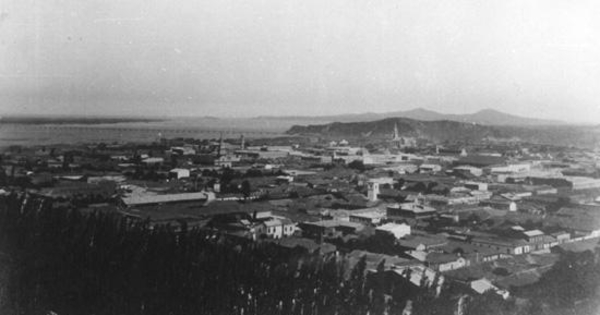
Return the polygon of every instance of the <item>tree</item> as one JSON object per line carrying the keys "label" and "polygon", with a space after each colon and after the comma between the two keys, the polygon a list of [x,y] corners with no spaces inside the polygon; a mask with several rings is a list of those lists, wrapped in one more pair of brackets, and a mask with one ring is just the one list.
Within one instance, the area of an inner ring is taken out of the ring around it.
{"label": "tree", "polygon": [[249,197],[251,192],[251,186],[249,181],[247,180],[243,180],[241,184],[241,188],[240,190],[242,194],[243,194],[245,198]]}
{"label": "tree", "polygon": [[383,315],[385,311],[386,307],[385,294],[385,258],[377,265],[376,274],[372,275],[371,288],[371,306],[372,314],[377,315]]}
{"label": "tree", "polygon": [[348,165],[349,168],[357,170],[362,172],[363,170],[364,172],[365,168],[363,161],[359,160],[355,160],[351,162]]}

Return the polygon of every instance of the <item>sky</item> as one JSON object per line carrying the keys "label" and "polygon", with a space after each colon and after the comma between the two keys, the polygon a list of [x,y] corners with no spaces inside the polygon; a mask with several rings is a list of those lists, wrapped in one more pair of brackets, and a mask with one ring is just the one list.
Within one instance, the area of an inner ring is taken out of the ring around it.
{"label": "sky", "polygon": [[225,116],[236,117],[267,115],[327,115],[344,113],[383,112],[424,108],[445,113],[469,113],[488,108],[523,116],[579,122],[600,122],[600,2],[581,0],[456,0],[450,1],[428,0],[345,0],[176,0],[0,0],[0,114],[73,115]]}

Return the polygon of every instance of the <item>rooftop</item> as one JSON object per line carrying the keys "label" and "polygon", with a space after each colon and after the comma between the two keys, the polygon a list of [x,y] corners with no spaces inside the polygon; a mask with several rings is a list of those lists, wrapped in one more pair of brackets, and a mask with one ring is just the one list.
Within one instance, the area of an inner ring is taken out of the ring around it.
{"label": "rooftop", "polygon": [[160,195],[134,195],[126,197],[122,197],[122,201],[128,206],[142,205],[162,203],[177,202],[187,201],[208,200],[208,194],[204,192],[197,192],[195,193],[166,194]]}

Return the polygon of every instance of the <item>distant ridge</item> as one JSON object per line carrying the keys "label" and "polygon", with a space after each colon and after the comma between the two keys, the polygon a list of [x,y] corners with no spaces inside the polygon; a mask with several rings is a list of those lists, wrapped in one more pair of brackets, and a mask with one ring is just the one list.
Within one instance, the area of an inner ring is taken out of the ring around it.
{"label": "distant ridge", "polygon": [[[502,125],[490,125],[468,122],[461,122],[449,120],[433,120],[429,121],[398,117],[372,121],[354,122],[337,122],[322,124],[298,125],[292,126],[286,133],[292,135],[315,135],[330,138],[359,139],[363,138],[376,139],[390,139],[393,129],[397,128],[400,134],[404,136],[423,138],[439,143],[444,142],[460,142],[479,143],[483,141],[499,142],[525,142],[543,144],[589,147],[597,147],[600,143],[600,131],[593,126],[550,125],[526,126]],[[484,118],[491,113],[485,112],[479,115]]]}
{"label": "distant ridge", "polygon": [[440,121],[445,120],[469,123],[498,126],[541,126],[566,125],[566,122],[555,120],[547,120],[518,116],[501,112],[493,109],[486,109],[470,114],[445,114],[422,108],[415,108],[415,109],[404,111],[396,111],[384,113],[371,113],[349,114],[322,116],[259,116],[254,119],[277,119],[293,121],[311,122],[355,122],[379,120],[387,118],[405,118],[423,121]]}

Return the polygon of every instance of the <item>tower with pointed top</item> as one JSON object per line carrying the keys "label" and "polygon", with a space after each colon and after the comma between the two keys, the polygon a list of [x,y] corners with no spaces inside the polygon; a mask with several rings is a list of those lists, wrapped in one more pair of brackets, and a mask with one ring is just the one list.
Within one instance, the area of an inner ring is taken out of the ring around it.
{"label": "tower with pointed top", "polygon": [[394,126],[394,130],[392,140],[391,138],[392,146],[395,148],[401,148],[402,146],[403,139],[404,138],[400,137],[398,130],[397,123],[395,123]]}

